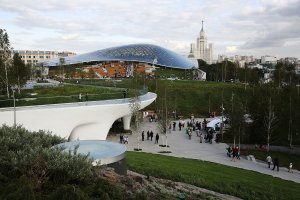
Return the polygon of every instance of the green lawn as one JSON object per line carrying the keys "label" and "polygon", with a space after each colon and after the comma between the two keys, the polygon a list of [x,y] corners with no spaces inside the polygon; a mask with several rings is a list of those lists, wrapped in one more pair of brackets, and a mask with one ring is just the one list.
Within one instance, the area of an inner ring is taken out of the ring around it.
{"label": "green lawn", "polygon": [[[25,90],[21,90],[21,95],[16,94],[17,101],[16,102],[16,106],[22,106],[37,105],[50,104],[61,103],[78,102],[79,100],[79,94],[82,93],[82,100],[85,101],[85,96],[87,93],[89,101],[98,100],[116,99],[123,98],[123,90],[119,88],[106,88],[93,86],[73,85],[61,85],[57,87],[49,87],[47,88],[43,87]],[[8,100],[2,99],[0,102],[0,107],[12,107],[13,103],[12,99]],[[30,95],[34,93],[36,95]]]}
{"label": "green lawn", "polygon": [[285,200],[300,199],[300,184],[251,171],[241,169],[218,164],[204,161],[182,158],[137,152],[127,152],[126,158],[129,169],[143,174],[192,184],[201,187],[209,189],[214,191],[239,197],[245,199],[283,199]]}
{"label": "green lawn", "polygon": [[[290,155],[285,153],[277,152],[269,152],[270,156],[274,159],[276,157],[278,157],[279,161],[279,166],[287,168],[288,167],[290,162],[294,163],[293,164],[293,168],[299,170],[300,170],[300,156],[296,155]],[[241,154],[246,156],[249,155],[254,155],[255,158],[259,160],[265,161],[267,156],[268,155],[266,151],[256,150],[243,150],[245,149],[241,150]]]}

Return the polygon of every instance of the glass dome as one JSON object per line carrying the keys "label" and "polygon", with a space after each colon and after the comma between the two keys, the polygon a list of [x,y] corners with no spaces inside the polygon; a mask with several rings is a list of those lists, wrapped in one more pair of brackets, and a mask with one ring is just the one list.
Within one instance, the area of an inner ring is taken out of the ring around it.
{"label": "glass dome", "polygon": [[[64,63],[65,65],[82,63],[108,61],[128,61],[139,62],[157,65],[171,68],[188,69],[194,68],[198,68],[198,64],[174,52],[164,48],[156,45],[146,44],[130,44],[132,45],[127,45],[116,47],[109,48],[75,56],[65,58]],[[52,59],[54,60],[45,61],[43,62],[45,66],[56,66],[60,64],[59,59]]]}

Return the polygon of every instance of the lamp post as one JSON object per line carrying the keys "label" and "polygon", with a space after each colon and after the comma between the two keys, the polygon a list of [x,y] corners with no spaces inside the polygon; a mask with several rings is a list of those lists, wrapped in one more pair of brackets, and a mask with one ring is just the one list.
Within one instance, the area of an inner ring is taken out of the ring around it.
{"label": "lamp post", "polygon": [[224,110],[225,110],[223,106],[223,105],[222,103],[221,110],[221,127],[220,131],[222,136],[222,141],[223,139],[223,124]]}
{"label": "lamp post", "polygon": [[15,90],[12,90],[13,94],[13,98],[14,110],[14,128],[16,128],[16,103],[15,94]]}

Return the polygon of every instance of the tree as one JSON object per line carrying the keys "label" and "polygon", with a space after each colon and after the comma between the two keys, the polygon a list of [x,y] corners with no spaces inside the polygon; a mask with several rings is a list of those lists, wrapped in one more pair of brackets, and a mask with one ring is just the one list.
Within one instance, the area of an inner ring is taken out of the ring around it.
{"label": "tree", "polygon": [[244,122],[244,110],[243,105],[240,100],[235,100],[233,99],[231,100],[235,102],[233,103],[232,101],[232,105],[234,104],[235,106],[233,106],[232,107],[231,111],[230,109],[228,110],[230,118],[230,133],[232,133],[234,140],[234,144],[235,142],[236,136],[238,136],[239,145],[240,145],[241,135],[241,129],[243,128]]}
{"label": "tree", "polygon": [[130,104],[129,102],[129,106],[131,113],[131,114],[134,120],[134,129],[136,130],[137,136],[137,146],[138,144],[137,149],[138,151],[141,150],[139,144],[139,125],[141,116],[139,111],[141,106],[141,102],[138,96],[135,96],[129,99]]}
{"label": "tree", "polygon": [[274,106],[272,102],[272,98],[270,96],[268,99],[268,106],[265,115],[264,121],[267,134],[267,152],[269,152],[270,148],[270,142],[272,134],[274,130],[274,128],[277,122],[277,119],[275,115]]}
{"label": "tree", "polygon": [[[158,128],[161,134],[165,135],[165,143],[164,145],[166,149],[168,148],[167,135],[168,125],[170,125],[171,121],[170,117],[168,117],[168,109],[170,110],[168,106],[167,89],[167,82],[165,82],[164,87],[164,98],[160,99],[162,100],[161,104],[161,108],[159,113]],[[169,153],[169,151],[167,150],[164,152]]]}
{"label": "tree", "polygon": [[[132,127],[136,130],[137,134],[137,150],[139,151],[141,150],[139,144],[139,125],[141,116],[139,111],[141,107],[141,101],[138,95],[139,91],[138,86],[138,82],[139,76],[136,72],[135,75],[132,80],[133,86],[134,95],[133,97],[129,99],[129,106],[131,113],[132,118],[133,116],[134,123],[134,127]],[[125,90],[125,94],[124,97],[125,97],[127,92]]]}
{"label": "tree", "polygon": [[5,29],[0,29],[0,56],[2,60],[5,74],[5,78],[2,76],[1,80],[2,79],[5,79],[5,83],[7,92],[7,96],[9,99],[10,95],[9,90],[8,71],[9,65],[10,65],[11,49],[8,35]]}
{"label": "tree", "polygon": [[13,60],[12,65],[10,71],[11,80],[11,84],[15,84],[17,86],[18,92],[20,95],[20,90],[23,85],[27,83],[25,82],[29,79],[31,70],[30,67],[30,65],[25,65],[25,64],[21,59],[21,58],[18,53],[15,53],[13,57]]}

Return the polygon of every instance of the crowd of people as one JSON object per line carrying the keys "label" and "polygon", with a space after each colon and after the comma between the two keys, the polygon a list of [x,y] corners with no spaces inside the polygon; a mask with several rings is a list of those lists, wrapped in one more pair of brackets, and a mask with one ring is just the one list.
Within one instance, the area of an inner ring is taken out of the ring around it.
{"label": "crowd of people", "polygon": [[[213,128],[207,127],[207,124],[208,122],[205,117],[204,120],[202,122],[195,119],[194,115],[192,114],[189,120],[187,121],[180,119],[178,122],[178,127],[179,131],[180,131],[185,128],[185,131],[187,135],[189,140],[191,140],[193,133],[199,138],[200,143],[202,143],[203,142],[212,144],[214,138],[214,134],[215,132]],[[169,132],[171,132],[171,130],[176,131],[176,128],[177,124],[175,121],[169,124]],[[218,142],[217,137],[216,136],[215,141]]]}

